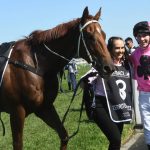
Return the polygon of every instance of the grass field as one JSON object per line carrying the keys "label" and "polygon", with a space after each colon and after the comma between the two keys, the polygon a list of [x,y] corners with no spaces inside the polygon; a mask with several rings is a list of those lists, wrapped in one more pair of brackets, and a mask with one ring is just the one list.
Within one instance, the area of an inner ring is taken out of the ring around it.
{"label": "grass field", "polygon": [[[57,134],[50,128],[33,114],[32,114],[27,118],[26,118],[24,130],[24,150],[59,150],[60,142]],[[89,121],[86,115],[84,110],[83,109],[83,114],[82,116],[80,125],[80,129],[77,135],[70,140],[68,144],[68,150],[107,150],[108,145],[108,141],[98,127],[93,123]],[[77,128],[79,115],[82,96],[82,93],[80,88],[78,91],[79,94],[76,96],[66,120],[65,125],[66,128],[70,136]],[[63,87],[65,91],[65,93],[59,93],[57,98],[54,104],[60,117],[61,118],[62,118],[68,106],[71,99],[71,97],[73,93],[69,91],[68,90],[66,80],[63,80]],[[6,134],[3,138],[2,133],[2,127],[0,123],[0,150],[12,150],[12,143],[11,132],[10,128],[9,117],[6,113],[2,113],[2,118],[4,122],[6,131]],[[122,140],[124,142],[126,141],[133,132],[133,124],[126,124],[124,130]],[[83,66],[79,68],[79,73],[77,76],[77,81],[89,68],[89,66]]]}

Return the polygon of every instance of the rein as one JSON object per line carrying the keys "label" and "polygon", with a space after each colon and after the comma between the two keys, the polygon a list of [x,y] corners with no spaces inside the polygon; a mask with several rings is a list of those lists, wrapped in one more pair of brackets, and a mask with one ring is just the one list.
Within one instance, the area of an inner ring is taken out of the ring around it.
{"label": "rein", "polygon": [[[62,121],[63,125],[67,117],[67,113],[68,114],[72,103],[76,95],[76,93],[82,81],[82,79],[80,79],[77,84],[74,92],[69,105],[63,117]],[[73,137],[78,133],[81,121],[82,114],[84,102],[83,98],[82,101],[82,102],[80,110],[80,114],[78,119],[78,123],[76,131],[71,135],[67,137],[67,140],[71,139]]]}
{"label": "rein", "polygon": [[[78,44],[77,55],[79,59],[79,55],[80,43],[81,39],[82,39],[87,55],[89,58],[91,63],[93,64],[93,62],[94,62],[90,53],[87,47],[83,33],[83,29],[88,25],[92,23],[98,23],[98,21],[96,20],[90,20],[92,21],[88,21],[86,24],[85,23],[82,27],[81,24],[79,25],[80,31],[80,33],[78,41]],[[76,95],[77,90],[82,81],[81,79],[79,82],[78,82],[73,95],[71,99],[70,103],[63,117],[62,121],[63,125],[65,121],[68,113],[69,113],[70,108],[73,101]],[[84,101],[83,99],[82,102],[80,110],[80,114],[79,116],[77,128],[75,132],[67,138],[67,140],[71,139],[73,137],[78,133],[80,125],[82,113],[83,109]],[[71,61],[69,60],[63,56],[51,50],[44,44],[45,48],[51,52],[53,54],[59,57],[68,61]]]}

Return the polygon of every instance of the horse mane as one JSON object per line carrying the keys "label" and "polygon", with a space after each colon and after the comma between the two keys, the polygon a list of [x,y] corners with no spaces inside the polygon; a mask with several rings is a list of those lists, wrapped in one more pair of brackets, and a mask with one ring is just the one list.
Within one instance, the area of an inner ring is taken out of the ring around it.
{"label": "horse mane", "polygon": [[30,43],[31,41],[33,45],[35,43],[38,44],[39,44],[47,42],[51,40],[57,39],[63,36],[67,33],[68,33],[69,30],[76,27],[80,21],[79,17],[78,19],[70,21],[70,22],[59,24],[61,25],[58,25],[55,27],[51,29],[45,30],[36,30],[31,33],[27,38],[27,39]]}

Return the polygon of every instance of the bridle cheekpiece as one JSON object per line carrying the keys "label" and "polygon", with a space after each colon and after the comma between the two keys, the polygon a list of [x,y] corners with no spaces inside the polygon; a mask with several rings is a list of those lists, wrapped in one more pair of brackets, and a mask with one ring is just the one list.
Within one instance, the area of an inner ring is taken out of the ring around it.
{"label": "bridle cheekpiece", "polygon": [[78,45],[77,54],[78,58],[79,56],[80,42],[82,38],[82,40],[86,51],[88,58],[89,56],[90,63],[94,64],[94,62],[90,53],[86,45],[86,44],[83,33],[83,29],[88,25],[92,23],[98,23],[98,21],[96,20],[91,20],[87,22],[82,26],[80,23],[79,27],[80,35],[79,34]]}

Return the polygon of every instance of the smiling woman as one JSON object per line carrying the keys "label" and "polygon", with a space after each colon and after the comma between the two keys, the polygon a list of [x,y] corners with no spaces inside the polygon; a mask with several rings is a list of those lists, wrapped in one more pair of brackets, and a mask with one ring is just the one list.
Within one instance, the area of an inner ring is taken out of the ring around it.
{"label": "smiling woman", "polygon": [[124,60],[125,50],[124,42],[122,38],[118,37],[113,37],[109,39],[108,42],[108,47],[109,51],[111,54],[111,56],[115,64],[119,64]]}
{"label": "smiling woman", "polygon": [[84,90],[83,99],[85,102],[85,106],[87,114],[90,119],[94,120],[97,125],[102,131],[107,138],[109,142],[109,150],[119,150],[121,146],[121,139],[124,123],[124,122],[128,122],[132,120],[132,93],[131,86],[130,69],[126,59],[125,52],[124,42],[122,38],[120,37],[111,37],[108,41],[108,49],[110,53],[113,60],[113,62],[115,66],[115,70],[111,75],[109,78],[105,79],[101,78],[96,72],[96,70],[93,71],[93,69],[88,73],[84,76]]}

